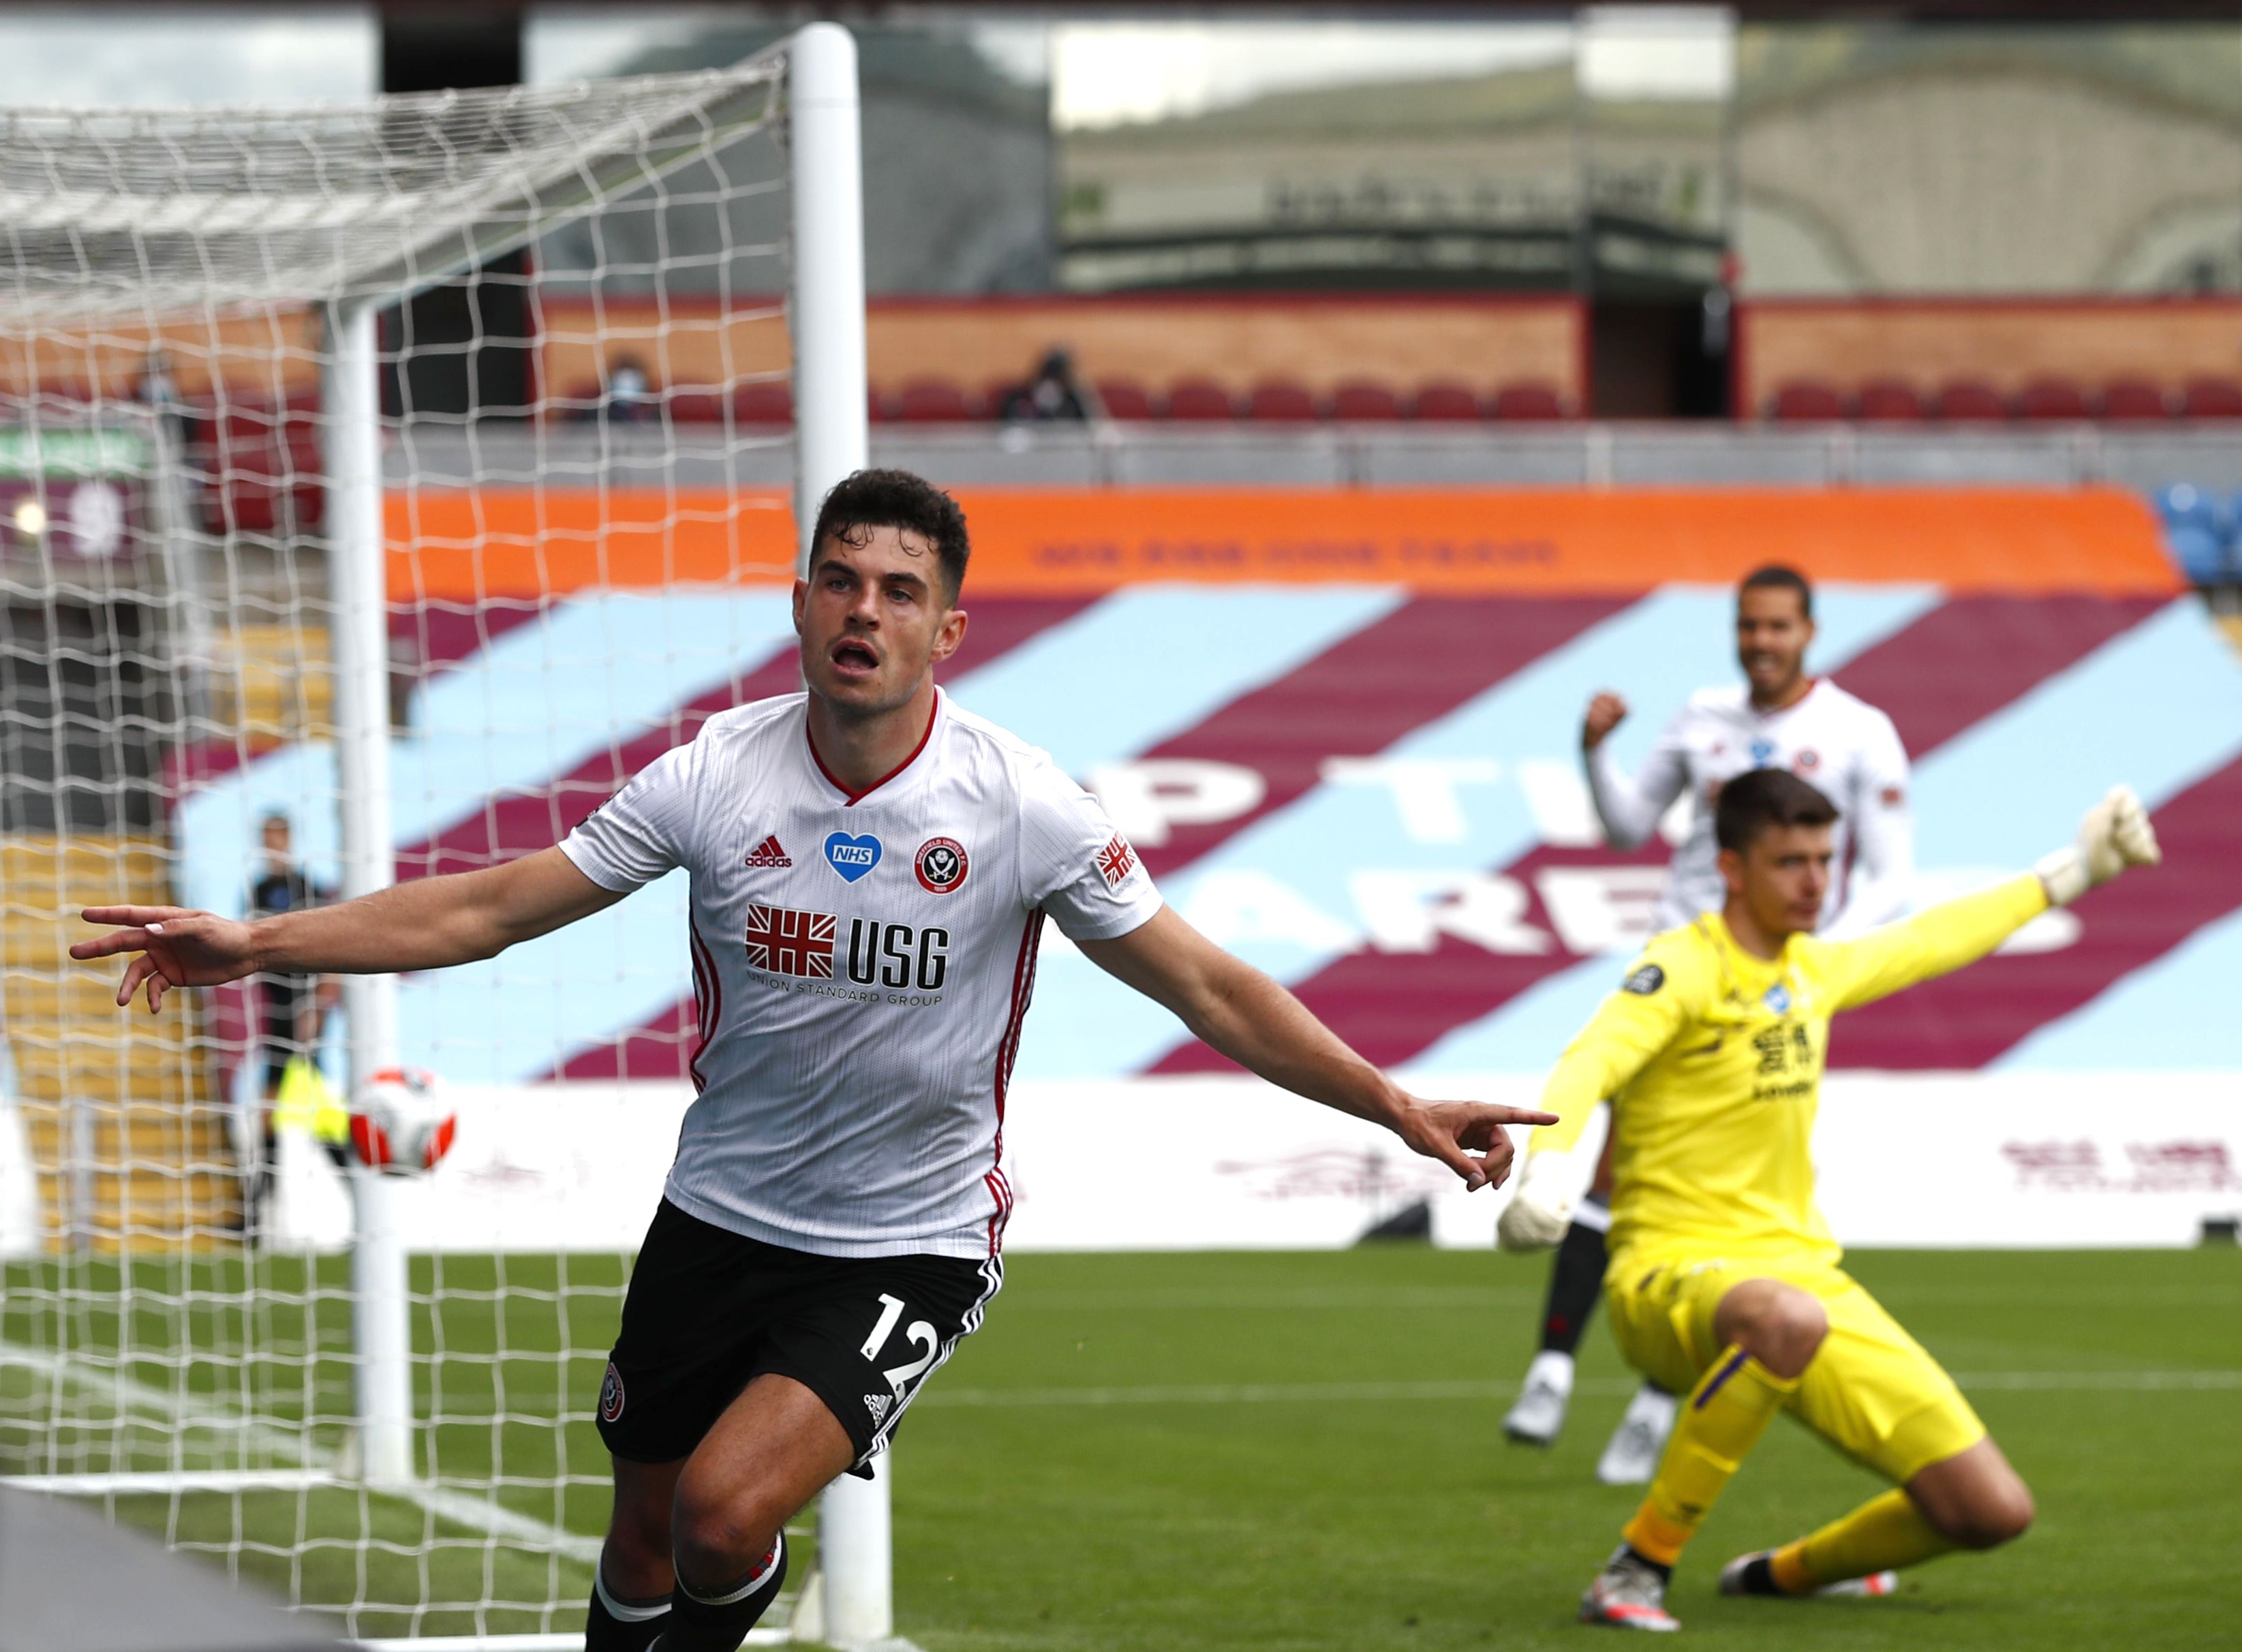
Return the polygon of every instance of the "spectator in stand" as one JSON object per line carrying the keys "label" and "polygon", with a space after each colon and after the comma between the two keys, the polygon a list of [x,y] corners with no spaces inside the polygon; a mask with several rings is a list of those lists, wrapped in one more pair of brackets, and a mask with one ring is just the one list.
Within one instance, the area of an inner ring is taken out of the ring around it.
{"label": "spectator in stand", "polygon": [[609,421],[641,422],[654,419],[658,413],[647,369],[636,357],[626,355],[618,359],[610,367],[603,411]]}
{"label": "spectator in stand", "polygon": [[1004,395],[997,414],[1005,422],[1084,421],[1097,414],[1094,393],[1076,378],[1070,353],[1062,346],[1050,349],[1029,380]]}

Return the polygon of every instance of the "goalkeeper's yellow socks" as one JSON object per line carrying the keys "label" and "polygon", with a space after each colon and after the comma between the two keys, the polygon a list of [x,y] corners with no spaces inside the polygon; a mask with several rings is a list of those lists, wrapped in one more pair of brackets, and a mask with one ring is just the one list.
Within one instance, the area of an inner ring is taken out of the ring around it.
{"label": "goalkeeper's yellow socks", "polygon": [[1775,1588],[1785,1595],[1805,1595],[1834,1583],[1920,1563],[1959,1547],[1934,1529],[1904,1491],[1895,1489],[1877,1497],[1806,1537],[1774,1551],[1768,1558],[1769,1577]]}
{"label": "goalkeeper's yellow socks", "polygon": [[1642,1559],[1661,1568],[1671,1568],[1753,1446],[1798,1384],[1778,1378],[1740,1348],[1725,1349],[1683,1405],[1646,1500],[1622,1533],[1627,1544]]}

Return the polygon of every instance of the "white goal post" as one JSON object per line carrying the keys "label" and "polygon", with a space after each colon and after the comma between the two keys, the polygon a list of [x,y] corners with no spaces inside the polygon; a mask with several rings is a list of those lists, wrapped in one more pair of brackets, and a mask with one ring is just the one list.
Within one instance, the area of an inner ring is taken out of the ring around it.
{"label": "white goal post", "polygon": [[[449,1002],[391,977],[351,977],[324,1032],[317,984],[263,984],[238,1005],[191,1008],[160,1031],[107,1021],[60,951],[71,909],[100,895],[239,907],[268,816],[285,822],[309,883],[348,898],[394,883],[403,845],[422,871],[488,863],[556,834],[652,740],[686,738],[713,696],[767,691],[782,648],[772,615],[825,490],[867,461],[864,273],[856,49],[845,30],[818,23],[732,69],[280,110],[0,110],[0,574],[15,702],[0,757],[10,928],[0,1011],[17,1079],[0,1102],[0,1170],[13,1147],[40,1214],[0,1277],[0,1479],[88,1497],[328,1612],[362,1640],[420,1646],[574,1645],[596,1539],[587,1454],[581,1310],[613,1316],[620,1280],[540,1240],[455,1261],[417,1256],[423,1184],[327,1168],[300,1123],[257,1094],[287,1026],[328,1042],[335,1082],[420,1061],[497,1091],[550,1077],[633,1077],[629,1051],[661,1044],[665,981],[635,970],[644,922],[622,935],[596,1016],[554,951],[466,981]],[[822,1500],[816,1569],[788,1625],[755,1637],[893,1645],[885,1460],[876,1480],[842,1480]],[[438,288],[465,293],[466,332],[451,335],[406,301]],[[493,405],[487,365],[508,350],[524,374],[510,405]],[[511,303],[527,324],[504,336],[490,319]],[[541,991],[551,1024],[519,1030]]]}

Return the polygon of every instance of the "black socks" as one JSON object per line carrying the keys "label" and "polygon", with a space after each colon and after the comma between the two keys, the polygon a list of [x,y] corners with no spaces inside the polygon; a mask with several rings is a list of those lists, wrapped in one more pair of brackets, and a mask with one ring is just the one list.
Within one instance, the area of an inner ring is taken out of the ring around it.
{"label": "black socks", "polygon": [[735,1586],[712,1596],[695,1594],[681,1579],[672,1595],[669,1613],[661,1625],[654,1652],[735,1652],[780,1592],[787,1573],[786,1545],[782,1533],[763,1561]]}
{"label": "black socks", "polygon": [[1601,1293],[1608,1259],[1605,1231],[1609,1222],[1608,1205],[1601,1195],[1590,1194],[1581,1200],[1557,1251],[1545,1313],[1541,1348],[1572,1355],[1575,1351]]}
{"label": "black socks", "polygon": [[585,1635],[585,1652],[646,1652],[667,1623],[670,1611],[670,1596],[666,1595],[648,1600],[632,1601],[615,1596],[607,1589],[603,1573],[596,1570],[594,1586],[588,1608]]}

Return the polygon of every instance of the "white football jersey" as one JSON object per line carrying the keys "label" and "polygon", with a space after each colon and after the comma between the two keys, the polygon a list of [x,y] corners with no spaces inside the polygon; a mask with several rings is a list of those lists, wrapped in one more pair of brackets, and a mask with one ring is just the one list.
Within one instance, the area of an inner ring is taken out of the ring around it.
{"label": "white football jersey", "polygon": [[702,1044],[691,1068],[700,1095],[688,1111],[665,1193],[687,1212],[735,1232],[801,1251],[844,1258],[925,1252],[973,1259],[995,1253],[1011,1202],[1000,1165],[1005,1095],[1031,990],[1044,914],[1075,941],[1115,938],[1151,920],[1162,904],[1150,878],[1096,801],[1034,748],[939,696],[925,741],[910,761],[867,792],[853,795],[827,775],[808,741],[805,695],[795,693],[718,714],[693,741],[650,764],[560,844],[573,863],[602,888],[628,890],[682,866],[690,873],[691,947]]}
{"label": "white football jersey", "polygon": [[1645,842],[1676,797],[1688,796],[1687,828],[1672,858],[1658,916],[1660,930],[1679,928],[1725,903],[1725,887],[1716,864],[1715,802],[1724,782],[1751,769],[1786,767],[1824,792],[1841,812],[1834,836],[1838,869],[1823,907],[1822,933],[1853,933],[1899,916],[1907,907],[1914,872],[1907,755],[1890,717],[1825,678],[1792,706],[1769,715],[1758,712],[1742,685],[1700,689],[1667,726],[1636,776],[1631,780],[1618,769],[1608,738],[1587,755],[1591,796],[1608,840],[1626,849]]}

